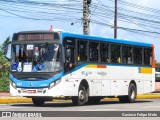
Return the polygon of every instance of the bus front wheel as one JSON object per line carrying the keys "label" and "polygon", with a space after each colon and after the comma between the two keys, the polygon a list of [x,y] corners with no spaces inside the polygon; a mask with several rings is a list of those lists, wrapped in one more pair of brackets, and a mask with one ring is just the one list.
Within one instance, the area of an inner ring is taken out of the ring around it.
{"label": "bus front wheel", "polygon": [[135,84],[132,83],[129,85],[128,94],[127,96],[119,96],[119,101],[122,103],[134,103],[136,98],[137,92],[137,90]]}
{"label": "bus front wheel", "polygon": [[74,105],[77,105],[82,106],[86,104],[88,100],[88,96],[86,88],[85,89],[84,85],[80,85],[78,92],[78,97],[72,97],[72,101]]}
{"label": "bus front wheel", "polygon": [[45,98],[41,98],[37,97],[38,98],[32,98],[32,101],[35,106],[43,106],[45,102]]}

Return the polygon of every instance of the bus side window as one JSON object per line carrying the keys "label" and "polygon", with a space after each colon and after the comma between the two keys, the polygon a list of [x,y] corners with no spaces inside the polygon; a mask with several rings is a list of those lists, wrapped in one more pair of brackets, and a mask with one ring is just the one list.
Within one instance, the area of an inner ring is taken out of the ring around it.
{"label": "bus side window", "polygon": [[75,56],[75,53],[74,55],[75,51],[75,48],[72,46],[65,46],[65,58],[64,69],[65,73],[73,69],[74,69],[75,65],[75,58],[74,60]]}
{"label": "bus side window", "polygon": [[79,63],[81,61],[84,61],[82,62],[87,61],[87,41],[80,41],[79,39],[78,44],[78,48],[77,46],[78,50],[78,57],[77,55],[78,59],[77,57]]}
{"label": "bus side window", "polygon": [[122,46],[115,44],[111,44],[111,62],[114,63],[121,63],[121,51],[120,53],[121,49],[120,51],[121,47]]}
{"label": "bus side window", "polygon": [[133,50],[134,60],[134,64],[142,65],[142,48],[138,47],[134,47]]}
{"label": "bus side window", "polygon": [[101,43],[100,46],[100,54],[101,62],[108,62],[106,63],[110,62],[109,57],[109,44],[103,43]]}
{"label": "bus side window", "polygon": [[152,52],[151,48],[144,48],[144,65],[149,65],[147,66],[151,65],[152,61]]}
{"label": "bus side window", "polygon": [[94,42],[90,42],[89,45],[89,60],[92,61],[98,61],[98,43]]}
{"label": "bus side window", "polygon": [[132,59],[133,61],[132,54],[132,47],[130,46],[125,46],[125,44],[122,48],[122,63],[127,64],[132,64]]}

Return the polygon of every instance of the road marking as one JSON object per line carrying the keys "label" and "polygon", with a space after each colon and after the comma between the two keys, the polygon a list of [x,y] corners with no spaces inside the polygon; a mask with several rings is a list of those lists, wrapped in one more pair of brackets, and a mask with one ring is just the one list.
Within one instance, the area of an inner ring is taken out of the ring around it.
{"label": "road marking", "polygon": [[[2,105],[1,103],[0,108],[0,110],[5,110],[10,109],[11,110],[20,109],[20,110],[25,108],[29,108],[27,107],[16,107],[8,105],[4,105],[6,104]],[[4,106],[5,106],[5,107],[4,108]]]}
{"label": "road marking", "polygon": [[87,109],[85,110],[79,110],[82,111],[113,111],[117,109],[94,109],[96,110],[92,109]]}
{"label": "road marking", "polygon": [[4,110],[5,109],[10,109],[10,110],[18,107],[8,107],[6,108],[0,108],[0,109]]}
{"label": "road marking", "polygon": [[145,106],[147,107],[143,107],[146,108],[159,108],[160,106]]}

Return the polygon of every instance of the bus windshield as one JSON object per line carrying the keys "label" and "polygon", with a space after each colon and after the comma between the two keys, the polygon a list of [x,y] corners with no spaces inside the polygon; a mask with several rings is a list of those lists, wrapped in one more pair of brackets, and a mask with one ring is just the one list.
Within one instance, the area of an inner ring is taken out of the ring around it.
{"label": "bus windshield", "polygon": [[61,64],[60,45],[51,43],[39,43],[37,44],[19,44],[13,45],[13,57],[11,65],[11,71],[14,72],[56,72],[61,70],[62,68]]}

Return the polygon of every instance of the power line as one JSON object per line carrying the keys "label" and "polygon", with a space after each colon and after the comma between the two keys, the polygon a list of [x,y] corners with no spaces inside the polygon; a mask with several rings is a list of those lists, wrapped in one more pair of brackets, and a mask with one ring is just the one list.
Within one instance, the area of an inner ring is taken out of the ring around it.
{"label": "power line", "polygon": [[1,10],[13,15],[19,17],[27,19],[36,20],[44,20],[48,21],[57,20],[61,21],[59,20],[65,20],[69,21],[75,19],[73,18],[58,18],[60,19],[56,18],[51,18],[53,19],[46,18],[42,18],[44,19],[40,18],[28,17],[16,14],[6,10],[2,9],[0,9]]}
{"label": "power line", "polygon": [[[124,4],[123,5],[131,7],[142,10],[152,12],[158,14],[160,14],[160,10],[148,7],[136,4],[128,2],[122,0],[118,0],[119,5],[120,4]],[[107,0],[110,1],[114,2],[114,0]]]}
{"label": "power line", "polygon": [[[138,29],[134,29],[123,27],[119,27],[118,25],[117,29],[119,29],[134,33],[138,34],[152,37],[157,38],[160,38],[160,37],[159,37],[160,33],[158,32],[147,31]],[[113,25],[109,24],[108,24],[94,20],[91,20],[92,23],[105,26],[112,28],[113,28]],[[154,35],[152,35],[152,34],[156,34]],[[150,34],[146,34],[149,33],[150,33]],[[154,36],[157,35],[158,35],[158,36]]]}
{"label": "power line", "polygon": [[[159,24],[160,22],[158,21],[148,19],[139,17],[136,17],[132,15],[131,17],[131,15],[127,15],[123,13],[119,13],[121,14],[117,17],[120,18],[120,21],[124,21],[129,23],[136,24],[136,25],[148,30],[152,32],[156,32],[156,31],[150,30],[155,28],[158,29],[158,28],[156,24]],[[100,8],[101,10],[99,11],[103,11],[102,8],[108,10],[109,9],[109,11],[107,12],[113,13],[114,13],[113,10],[110,9],[111,8],[107,6],[102,3],[101,2],[102,7]],[[145,22],[150,22],[151,24],[148,25],[148,23],[146,25],[143,23],[147,23]],[[107,17],[106,17],[103,15],[101,16],[107,18],[108,18],[108,14],[106,15]],[[105,14],[106,12],[104,12],[100,14]],[[135,22],[138,20],[140,22]],[[142,23],[140,23],[141,20]],[[154,25],[155,23],[155,27]]]}
{"label": "power line", "polygon": [[[43,5],[47,3],[40,3],[39,1],[38,4],[34,4],[38,2],[19,1],[16,1],[16,2],[12,0],[0,0],[0,5],[1,11],[4,11],[12,15],[17,16],[21,18],[27,19],[38,20],[53,20],[58,18],[59,15],[59,20],[64,19],[61,15],[65,15],[65,20],[72,20],[77,19],[78,15],[77,17],[78,13],[80,17],[78,19],[82,18],[81,17],[82,11],[79,9],[68,6],[65,3],[65,6],[60,4],[57,4],[53,6],[52,7],[52,11],[53,10],[55,10],[51,12],[45,11],[48,10],[46,7],[46,6],[43,6]],[[57,12],[56,9],[57,6],[62,6]],[[45,7],[45,9],[46,10],[41,9],[41,6],[42,6]],[[67,7],[67,9],[65,9],[65,12],[64,12],[64,8],[65,8]],[[25,13],[25,17],[24,15],[23,13]],[[49,15],[51,16],[47,16],[47,14]],[[47,7],[48,8],[51,8],[51,7],[49,7]],[[24,8],[28,7],[27,8],[27,9]],[[62,11],[62,13],[59,12]],[[73,16],[74,14],[76,16]],[[30,4],[32,3],[33,5]],[[37,6],[39,6],[40,4],[40,7]],[[46,17],[41,17],[44,16]],[[25,3],[27,2],[27,4]],[[50,9],[49,10],[50,11],[51,9]],[[71,15],[72,13],[73,15]],[[17,7],[14,7],[15,6]],[[36,9],[37,8],[39,9]],[[34,17],[31,17],[32,16]]]}
{"label": "power line", "polygon": [[[8,7],[14,9],[19,8],[19,10],[22,9],[27,8],[28,10],[28,12],[35,10],[38,10],[36,9],[43,11],[41,10],[47,11],[51,11],[53,10],[57,12],[57,13],[61,11],[63,12],[66,11],[66,12],[69,11],[69,12],[72,11],[82,11],[82,9],[78,9],[81,7],[79,6],[81,5],[77,4],[78,5],[77,7],[75,3],[74,7],[72,4],[69,5],[55,4],[48,6],[45,5],[40,3],[34,4],[26,3],[28,4],[24,3],[20,3],[14,2],[13,4],[13,1],[9,2],[2,2],[0,1],[1,4],[0,5],[1,7],[2,5],[2,9],[4,7]],[[58,11],[57,9],[58,7]]]}
{"label": "power line", "polygon": [[[82,21],[82,2],[81,0],[77,0],[73,1],[69,0],[69,2],[66,1],[62,3],[55,1],[40,1],[42,2],[33,1],[5,0],[0,0],[0,10],[7,13],[13,16],[9,16],[3,15],[3,17],[10,17],[21,18],[26,19],[37,20],[54,21],[52,20],[59,21],[68,21],[66,22],[75,21]],[[126,9],[119,7],[119,11],[118,20],[124,22],[126,22],[132,24],[136,24],[136,25],[141,27],[146,30],[132,29],[126,28],[122,26],[120,27],[116,27],[119,29],[128,31],[133,32],[149,34],[159,35],[159,32],[149,29],[159,29],[158,27],[160,23],[160,21],[156,18],[160,17],[159,14],[154,15],[148,14],[143,14],[144,17],[142,17],[142,13],[137,12]],[[114,26],[109,22],[107,21],[112,20],[113,20],[113,7],[108,6],[104,4],[99,0],[99,2],[97,3],[92,2],[91,6],[90,4],[91,10],[91,14],[93,19],[91,19],[91,23],[110,27],[110,28]],[[160,12],[159,10],[150,8],[145,8],[147,11],[155,13],[156,10]],[[133,6],[121,0],[118,0],[119,3],[123,5],[128,5]],[[143,7],[141,8],[137,6],[134,6],[140,9],[144,9]],[[112,1],[113,3],[113,0],[109,0],[107,1]],[[61,17],[64,15],[66,17]]]}

